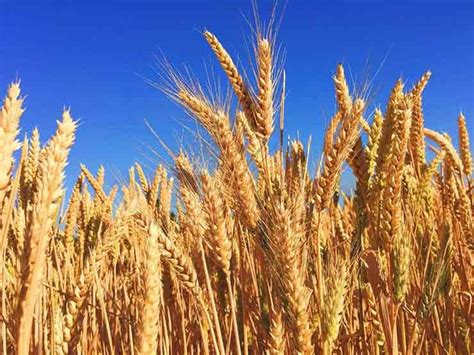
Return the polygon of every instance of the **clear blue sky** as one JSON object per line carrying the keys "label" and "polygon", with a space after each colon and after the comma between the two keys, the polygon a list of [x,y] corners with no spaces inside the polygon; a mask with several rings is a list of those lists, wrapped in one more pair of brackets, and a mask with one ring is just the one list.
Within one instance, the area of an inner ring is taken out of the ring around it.
{"label": "clear blue sky", "polygon": [[[230,52],[246,64],[249,51],[248,18],[253,19],[250,1],[61,2],[30,3],[0,0],[0,87],[3,96],[8,83],[18,77],[22,80],[27,109],[22,122],[22,133],[29,132],[37,125],[45,138],[52,133],[63,106],[71,106],[73,115],[81,121],[68,169],[69,183],[76,176],[80,161],[94,170],[103,162],[109,171],[115,170],[123,175],[134,161],[145,162],[152,155],[146,146],[151,145],[161,154],[166,155],[144,123],[146,118],[169,146],[176,150],[178,140],[183,134],[182,121],[187,122],[184,113],[156,89],[146,84],[143,77],[156,80],[154,54],[163,53],[176,66],[187,64],[199,76],[203,76],[209,63],[214,63],[212,54],[199,33],[204,27],[215,33]],[[425,94],[425,119],[429,127],[455,134],[457,112],[464,110],[470,130],[474,130],[474,2],[435,1],[395,2],[370,1],[366,2],[330,2],[289,0],[277,38],[287,53],[286,63],[288,96],[286,104],[287,131],[295,137],[297,130],[305,140],[311,132],[314,148],[321,145],[323,130],[334,107],[331,77],[338,62],[344,62],[348,73],[359,79],[372,78],[383,61],[383,65],[374,80],[374,100],[371,108],[378,103],[384,104],[391,87],[401,75],[409,86],[428,68],[434,74]],[[262,19],[270,12],[271,2],[260,2],[259,7]]]}

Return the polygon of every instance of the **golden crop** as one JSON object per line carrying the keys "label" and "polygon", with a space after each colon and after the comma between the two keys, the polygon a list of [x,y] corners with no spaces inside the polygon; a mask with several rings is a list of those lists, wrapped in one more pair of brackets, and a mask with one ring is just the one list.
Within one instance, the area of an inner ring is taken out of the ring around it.
{"label": "golden crop", "polygon": [[[116,354],[184,354],[188,353],[233,354],[360,354],[384,353],[395,354],[466,354],[472,352],[473,300],[473,206],[472,161],[465,118],[460,114],[458,122],[460,147],[456,150],[448,136],[424,127],[422,93],[431,75],[428,71],[413,88],[405,89],[402,80],[395,84],[386,108],[368,117],[364,100],[349,91],[342,65],[338,65],[334,77],[337,108],[326,131],[319,171],[308,171],[307,150],[299,140],[283,142],[285,83],[274,64],[274,41],[259,34],[256,39],[256,85],[251,87],[215,35],[205,31],[204,36],[229,79],[239,110],[206,96],[199,85],[186,82],[173,72],[164,90],[207,131],[209,156],[215,156],[215,164],[194,161],[192,152],[177,152],[171,172],[161,165],[148,177],[138,163],[130,171],[129,183],[104,191],[104,168],[93,174],[84,165],[67,202],[63,200],[64,171],[77,126],[69,111],[65,111],[54,136],[43,146],[37,129],[21,145],[17,138],[23,103],[18,82],[9,86],[0,115],[0,277],[1,287],[0,352],[24,354]],[[357,187],[350,196],[339,192],[341,174],[347,163],[352,170]],[[278,125],[281,147],[272,150],[268,142]],[[22,149],[16,165],[12,155]]]}

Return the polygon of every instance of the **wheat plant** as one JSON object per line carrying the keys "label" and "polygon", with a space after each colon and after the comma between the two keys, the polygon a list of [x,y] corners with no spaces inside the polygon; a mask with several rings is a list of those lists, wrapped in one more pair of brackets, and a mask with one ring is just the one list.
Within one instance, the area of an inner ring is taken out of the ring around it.
{"label": "wheat plant", "polygon": [[[459,149],[447,135],[424,127],[422,95],[432,73],[426,72],[415,86],[406,88],[402,80],[395,83],[386,107],[368,115],[365,99],[350,91],[342,65],[337,65],[334,76],[336,111],[327,127],[319,168],[310,168],[309,146],[298,140],[283,140],[285,87],[285,76],[275,63],[274,38],[258,34],[255,43],[255,81],[249,81],[216,36],[207,30],[203,35],[228,79],[235,98],[221,103],[194,82],[185,81],[175,71],[168,71],[168,80],[160,87],[202,127],[208,155],[204,161],[192,151],[173,152],[173,167],[158,166],[150,176],[137,162],[130,170],[128,182],[109,190],[104,187],[105,169],[93,173],[84,165],[66,201],[63,184],[64,174],[77,123],[66,109],[52,138],[44,144],[37,129],[20,144],[18,132],[24,105],[18,81],[9,86],[0,114],[0,285],[1,299],[0,344],[2,353],[34,354],[223,354],[467,354],[472,352],[474,265],[472,159],[465,116],[459,114]],[[352,169],[355,187],[351,193],[341,191],[342,170]],[[280,144],[276,149],[271,137],[280,135]]]}

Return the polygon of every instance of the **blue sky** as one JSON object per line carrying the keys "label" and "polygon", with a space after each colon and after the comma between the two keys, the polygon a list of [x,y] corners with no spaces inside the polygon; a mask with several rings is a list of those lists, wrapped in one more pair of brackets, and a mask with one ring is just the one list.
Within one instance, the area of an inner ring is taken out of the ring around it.
{"label": "blue sky", "polygon": [[[219,72],[211,52],[200,33],[205,27],[215,33],[227,49],[244,65],[248,62],[250,42],[248,19],[253,20],[251,1],[46,2],[34,3],[0,0],[2,10],[0,14],[0,85],[2,97],[9,82],[21,77],[27,110],[22,120],[22,133],[29,132],[37,125],[44,139],[53,133],[63,105],[71,106],[73,115],[81,121],[68,170],[69,184],[76,175],[82,162],[94,170],[103,162],[109,172],[125,175],[128,167],[138,160],[146,164],[151,154],[148,146],[167,157],[145,124],[145,118],[172,149],[176,150],[178,141],[187,134],[181,124],[187,120],[185,114],[156,89],[147,84],[143,78],[157,81],[155,55],[163,53],[169,61],[178,67],[186,64],[200,77],[205,77],[206,67]],[[347,73],[357,80],[373,79],[373,97],[369,112],[379,103],[383,107],[392,86],[400,76],[410,85],[429,68],[434,74],[425,93],[425,120],[429,127],[456,134],[456,118],[460,109],[466,114],[469,128],[474,131],[474,2],[430,1],[401,2],[357,1],[334,2],[289,0],[276,38],[286,53],[285,67],[287,74],[286,128],[288,134],[306,139],[311,133],[315,150],[321,145],[324,128],[335,106],[331,77],[338,62],[345,63]],[[260,18],[265,19],[271,10],[272,2],[259,2]]]}

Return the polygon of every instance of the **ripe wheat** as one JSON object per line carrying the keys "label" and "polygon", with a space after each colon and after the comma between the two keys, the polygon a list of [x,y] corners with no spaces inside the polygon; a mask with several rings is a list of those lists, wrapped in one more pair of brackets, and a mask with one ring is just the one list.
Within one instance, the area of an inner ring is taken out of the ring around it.
{"label": "ripe wheat", "polygon": [[[129,182],[105,189],[105,168],[93,172],[83,166],[67,200],[62,187],[69,149],[73,145],[76,123],[66,110],[54,136],[43,146],[36,128],[21,147],[18,136],[23,104],[19,82],[9,86],[0,114],[0,289],[1,295],[0,344],[2,353],[95,354],[129,353],[148,354],[248,354],[377,353],[401,354],[469,354],[472,350],[474,268],[473,261],[473,203],[472,162],[465,116],[458,115],[459,152],[448,136],[425,127],[422,95],[431,73],[427,72],[409,92],[400,80],[395,84],[385,112],[377,108],[372,118],[363,99],[351,93],[342,65],[337,65],[334,77],[336,110],[326,130],[320,169],[311,172],[309,150],[300,140],[284,141],[285,76],[276,75],[273,39],[257,35],[255,87],[245,78],[215,35],[205,31],[204,36],[228,78],[236,99],[222,107],[196,85],[188,85],[174,72],[165,90],[208,134],[209,160],[197,164],[192,151],[177,151],[171,171],[159,164],[150,177],[138,162],[129,170]],[[347,165],[353,171],[355,190],[348,194],[341,190],[341,174]],[[271,140],[277,119],[280,123],[280,146],[275,150]]]}

